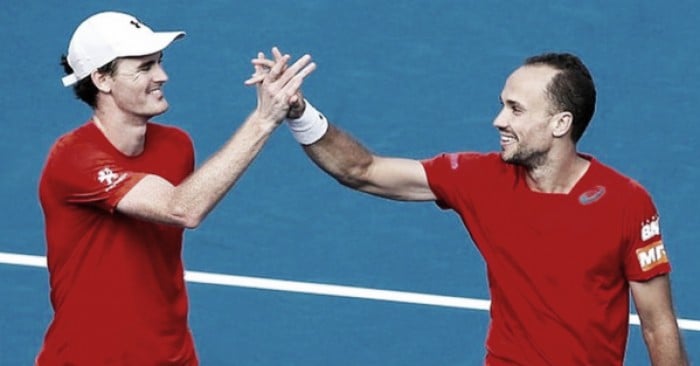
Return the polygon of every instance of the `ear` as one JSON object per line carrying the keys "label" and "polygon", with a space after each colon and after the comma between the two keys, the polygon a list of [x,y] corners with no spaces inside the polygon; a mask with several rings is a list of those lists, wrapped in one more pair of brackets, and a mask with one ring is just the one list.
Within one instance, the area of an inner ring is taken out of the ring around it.
{"label": "ear", "polygon": [[93,71],[90,76],[93,83],[99,91],[106,93],[111,92],[112,80],[111,76],[106,73],[102,73],[98,71]]}
{"label": "ear", "polygon": [[554,127],[552,132],[553,136],[558,138],[563,136],[567,134],[571,130],[573,122],[573,117],[572,113],[567,111],[568,112],[562,112],[555,114],[552,118],[553,127]]}

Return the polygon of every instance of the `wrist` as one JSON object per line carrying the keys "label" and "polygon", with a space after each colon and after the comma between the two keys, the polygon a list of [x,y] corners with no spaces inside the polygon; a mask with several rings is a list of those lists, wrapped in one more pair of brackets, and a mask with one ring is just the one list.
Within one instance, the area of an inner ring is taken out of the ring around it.
{"label": "wrist", "polygon": [[281,120],[276,120],[268,115],[256,109],[248,118],[248,122],[253,124],[262,131],[271,132],[275,130],[282,122]]}
{"label": "wrist", "polygon": [[303,145],[309,145],[314,143],[324,136],[328,128],[328,122],[324,115],[306,100],[304,100],[305,107],[299,118],[287,118],[286,121],[289,128],[297,142]]}

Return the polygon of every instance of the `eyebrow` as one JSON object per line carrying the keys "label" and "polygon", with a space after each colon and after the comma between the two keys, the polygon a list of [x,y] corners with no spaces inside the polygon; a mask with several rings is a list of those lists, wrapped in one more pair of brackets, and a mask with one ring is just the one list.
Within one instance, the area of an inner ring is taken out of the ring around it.
{"label": "eyebrow", "polygon": [[[147,66],[151,66],[157,62],[158,62],[162,61],[163,57],[163,52],[160,52],[159,56],[157,59],[153,59],[147,60],[140,62],[137,66],[137,68],[142,68]],[[135,56],[131,57],[124,57],[126,58],[137,59],[142,57],[140,56]]]}
{"label": "eyebrow", "polygon": [[139,68],[149,67],[153,65],[158,61],[154,60],[148,60],[150,61],[145,61],[139,64],[138,67]]}
{"label": "eyebrow", "polygon": [[499,100],[501,103],[510,107],[516,107],[520,109],[525,109],[525,106],[522,104],[514,100],[510,99],[503,101],[499,96]]}

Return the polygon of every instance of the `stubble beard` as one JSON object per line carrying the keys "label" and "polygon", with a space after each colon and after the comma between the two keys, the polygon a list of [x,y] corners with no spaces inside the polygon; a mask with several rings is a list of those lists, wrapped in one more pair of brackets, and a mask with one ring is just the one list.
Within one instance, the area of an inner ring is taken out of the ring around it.
{"label": "stubble beard", "polygon": [[538,151],[538,150],[529,149],[525,148],[526,149],[519,149],[509,156],[506,155],[504,150],[501,154],[501,157],[504,162],[510,164],[524,167],[528,169],[533,169],[538,167],[544,164],[546,160],[547,155],[547,151],[542,150]]}

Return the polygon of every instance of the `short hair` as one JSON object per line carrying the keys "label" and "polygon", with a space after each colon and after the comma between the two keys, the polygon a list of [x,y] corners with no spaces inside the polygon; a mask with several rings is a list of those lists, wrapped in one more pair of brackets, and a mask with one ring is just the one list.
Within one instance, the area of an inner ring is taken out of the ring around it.
{"label": "short hair", "polygon": [[[80,80],[75,84],[73,86],[73,90],[76,97],[84,102],[94,109],[96,107],[98,91],[91,78],[88,74],[88,76]],[[97,69],[98,72],[113,75],[116,70],[117,64],[117,60],[113,60],[107,64]],[[62,55],[60,63],[67,75],[72,74],[74,69],[69,65],[66,55]]]}
{"label": "short hair", "polygon": [[525,60],[524,65],[545,65],[560,71],[552,79],[547,87],[547,95],[557,112],[567,111],[572,113],[573,119],[571,137],[575,143],[580,139],[587,127],[595,111],[596,93],[594,82],[589,70],[577,56],[567,53],[545,53],[540,55],[530,57]]}

